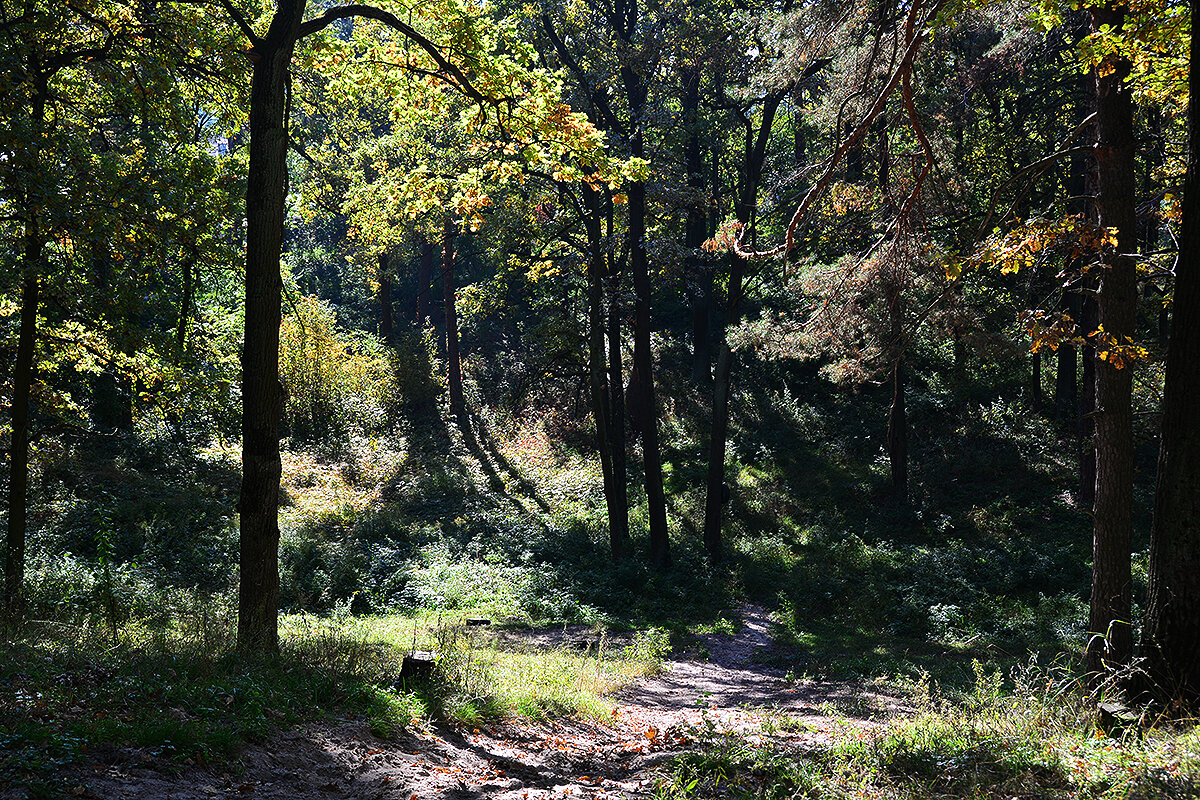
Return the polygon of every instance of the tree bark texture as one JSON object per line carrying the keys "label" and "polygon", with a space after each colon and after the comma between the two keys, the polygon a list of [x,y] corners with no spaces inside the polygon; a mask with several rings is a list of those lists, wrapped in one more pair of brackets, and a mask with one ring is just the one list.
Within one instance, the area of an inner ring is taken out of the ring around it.
{"label": "tree bark texture", "polygon": [[[1087,669],[1094,678],[1127,664],[1132,655],[1131,608],[1131,555],[1133,464],[1131,367],[1119,368],[1114,358],[1096,358],[1096,409],[1095,413],[1096,479],[1094,510],[1093,575],[1088,632]],[[1137,249],[1135,154],[1132,96],[1126,80],[1131,68],[1127,60],[1110,55],[1107,69],[1095,70],[1097,140],[1094,146],[1097,182],[1096,202],[1100,225],[1117,231],[1117,253],[1106,256],[1097,296],[1098,324],[1117,346],[1126,344],[1135,331],[1137,296],[1135,263],[1128,255]],[[1125,15],[1113,5],[1090,9],[1093,31],[1106,24],[1119,31]],[[1108,345],[1097,343],[1098,357]]]}
{"label": "tree bark texture", "polygon": [[279,0],[265,37],[250,50],[253,65],[249,120],[250,134],[247,191],[247,245],[244,346],[242,356],[243,384],[243,471],[240,500],[240,574],[237,641],[239,649],[247,653],[270,653],[278,650],[278,508],[281,467],[279,441],[282,401],[278,359],[282,284],[279,269],[285,220],[288,73],[305,6],[304,0]]}
{"label": "tree bark texture", "polygon": [[1151,692],[1167,703],[1181,699],[1185,709],[1200,709],[1200,415],[1196,414],[1200,396],[1200,260],[1200,107],[1200,71],[1196,65],[1196,54],[1200,52],[1200,18],[1195,0],[1191,4],[1191,61],[1189,73],[1189,147],[1183,197],[1182,238],[1176,264],[1173,315],[1169,333],[1154,517],[1151,533],[1148,598],[1141,652]]}

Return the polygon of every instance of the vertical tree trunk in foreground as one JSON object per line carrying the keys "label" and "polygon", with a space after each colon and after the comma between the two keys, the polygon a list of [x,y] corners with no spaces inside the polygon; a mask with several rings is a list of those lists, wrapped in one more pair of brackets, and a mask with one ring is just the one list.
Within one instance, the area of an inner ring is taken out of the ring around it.
{"label": "vertical tree trunk in foreground", "polygon": [[[644,474],[647,496],[651,563],[661,573],[671,567],[669,536],[659,440],[658,412],[655,387],[651,341],[651,288],[645,238],[646,190],[644,181],[633,181],[628,186],[628,236],[635,300],[633,374],[641,380],[642,388],[632,400],[641,406],[637,415],[641,420]],[[645,80],[629,62],[619,70],[629,105],[630,156],[644,158],[644,133],[647,92]],[[625,44],[630,44],[637,31],[639,13],[637,0],[622,0],[614,27]]]}
{"label": "vertical tree trunk in foreground", "polygon": [[288,72],[304,11],[304,0],[280,0],[266,35],[250,52],[253,66],[249,120],[250,134],[247,194],[247,247],[244,346],[242,356],[243,386],[243,473],[240,500],[240,575],[237,642],[240,650],[247,653],[270,653],[278,650],[278,505],[281,468],[279,437],[282,403],[278,361],[282,282],[279,272],[285,216],[287,130],[285,121]]}
{"label": "vertical tree trunk in foreground", "polygon": [[1154,517],[1151,535],[1148,600],[1141,652],[1150,692],[1166,703],[1182,699],[1185,709],[1200,709],[1200,414],[1196,414],[1200,398],[1200,265],[1200,107],[1200,72],[1195,65],[1200,46],[1200,22],[1196,1],[1190,3],[1192,60],[1189,71],[1189,149],[1183,197],[1182,239],[1176,264],[1173,318],[1169,332],[1163,412]]}
{"label": "vertical tree trunk in foreground", "polygon": [[[1097,299],[1098,321],[1110,343],[1097,342],[1095,415],[1096,481],[1094,512],[1093,575],[1088,631],[1087,670],[1094,680],[1128,663],[1132,655],[1131,608],[1131,552],[1133,465],[1131,366],[1124,367],[1107,351],[1126,344],[1134,333],[1137,298],[1135,264],[1127,254],[1135,252],[1137,244],[1132,97],[1126,80],[1131,66],[1123,57],[1111,56],[1095,71],[1097,140],[1094,147],[1097,181],[1097,205],[1100,226],[1117,230],[1117,253],[1107,254]],[[1090,9],[1093,31],[1105,24],[1118,31],[1123,25],[1124,12],[1112,5]]]}
{"label": "vertical tree trunk in foreground", "polygon": [[449,406],[459,425],[465,430],[469,428],[469,421],[467,417],[461,365],[459,351],[459,339],[456,312],[456,293],[454,271],[455,253],[454,249],[455,227],[452,217],[447,213],[443,228],[443,254],[442,267],[446,330]]}
{"label": "vertical tree trunk in foreground", "polygon": [[613,463],[614,443],[610,432],[611,410],[611,389],[607,379],[603,303],[603,294],[606,263],[602,226],[600,197],[597,192],[584,184],[583,191],[587,215],[584,219],[589,249],[589,260],[587,270],[589,387],[593,416],[595,424],[609,528],[612,561],[620,561],[624,557],[627,534],[627,513],[624,507],[625,499],[623,493],[616,490]]}
{"label": "vertical tree trunk in foreground", "polygon": [[26,242],[25,263],[26,274],[22,284],[21,307],[18,344],[13,374],[12,423],[8,492],[8,510],[4,583],[4,603],[6,612],[14,618],[22,614],[28,479],[30,391],[34,372],[34,354],[37,334],[36,325],[39,301],[39,286],[35,267],[40,262],[41,243],[36,224],[30,224]]}

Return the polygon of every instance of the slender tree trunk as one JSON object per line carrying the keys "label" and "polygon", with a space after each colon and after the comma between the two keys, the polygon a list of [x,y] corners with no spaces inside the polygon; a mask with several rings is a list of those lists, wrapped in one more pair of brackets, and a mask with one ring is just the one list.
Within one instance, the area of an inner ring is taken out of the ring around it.
{"label": "slender tree trunk", "polygon": [[[734,356],[722,328],[714,377],[712,415],[706,482],[705,520],[703,534],[705,548],[711,562],[718,563],[723,557],[722,523],[723,509],[726,501],[725,478],[725,456],[727,448],[732,369]],[[730,252],[730,273],[725,326],[735,324],[742,293],[747,261]]]}
{"label": "slender tree trunk", "polygon": [[908,492],[908,474],[907,421],[905,401],[905,383],[902,357],[898,356],[893,364],[892,379],[892,399],[889,414],[887,438],[892,484],[897,500],[902,504],[907,502]]}
{"label": "slender tree trunk", "polygon": [[[1090,513],[1095,501],[1096,476],[1095,420],[1096,400],[1096,351],[1089,336],[1098,326],[1098,314],[1094,294],[1084,294],[1081,306],[1081,328],[1087,343],[1080,348],[1082,367],[1078,425],[1079,455],[1079,506]],[[1094,292],[1095,281],[1088,278],[1084,283],[1085,291]]]}
{"label": "slender tree trunk", "polygon": [[282,402],[278,360],[282,284],[279,269],[285,220],[288,70],[304,12],[304,0],[279,0],[265,38],[251,50],[253,65],[249,121],[250,135],[247,192],[247,247],[244,346],[242,356],[243,384],[243,476],[238,508],[240,515],[240,576],[238,618],[238,648],[247,653],[270,653],[278,650],[278,508],[281,467],[279,436]]}
{"label": "slender tree trunk", "polygon": [[34,374],[34,355],[37,331],[36,323],[39,303],[37,268],[41,258],[42,241],[35,222],[27,226],[25,258],[25,277],[22,284],[21,310],[17,353],[13,371],[12,428],[9,468],[4,595],[5,609],[14,619],[22,613],[27,509],[29,443],[29,419],[30,391]]}
{"label": "slender tree trunk", "polygon": [[1183,196],[1182,239],[1176,264],[1173,316],[1169,336],[1154,519],[1151,532],[1148,601],[1141,651],[1150,692],[1166,703],[1182,699],[1185,709],[1200,709],[1200,416],[1195,412],[1200,401],[1200,259],[1200,107],[1200,71],[1195,62],[1200,49],[1200,17],[1195,0],[1190,3],[1192,58],[1189,71],[1189,149]]}
{"label": "slender tree trunk", "polygon": [[628,529],[620,528],[621,520],[627,520],[623,508],[624,498],[615,490],[613,464],[613,442],[608,428],[611,417],[610,388],[607,380],[603,304],[604,278],[607,270],[601,216],[601,206],[599,194],[585,185],[583,191],[587,214],[584,221],[589,245],[589,259],[587,271],[589,385],[609,525],[611,554],[614,562],[623,560]]}
{"label": "slender tree trunk", "polygon": [[[648,508],[651,563],[657,571],[667,571],[671,564],[668,526],[659,441],[658,412],[653,367],[653,355],[651,345],[651,287],[646,246],[645,216],[646,210],[645,183],[638,180],[628,185],[628,232],[635,301],[633,372],[641,381],[641,389],[632,400],[640,405],[638,416],[641,420],[643,458]],[[629,64],[620,69],[630,108],[630,155],[637,158],[644,157],[643,127],[645,122],[646,87],[643,80]],[[637,16],[636,1],[630,0],[628,17],[630,28],[625,33],[626,38],[633,34]]]}
{"label": "slender tree trunk", "polygon": [[[705,519],[703,537],[709,559],[715,563],[723,559],[722,528],[723,508],[728,496],[725,484],[725,461],[728,432],[732,369],[734,357],[726,336],[726,330],[737,322],[743,293],[747,262],[734,254],[730,254],[730,273],[725,320],[718,332],[719,344],[713,391],[713,408],[706,479]],[[735,212],[739,221],[753,232],[757,196],[766,146],[778,107],[785,95],[782,91],[765,97],[757,136],[749,126],[746,130],[744,180],[735,200]]]}
{"label": "slender tree trunk", "polygon": [[433,251],[433,245],[423,236],[418,236],[421,244],[421,254],[418,267],[416,283],[415,314],[414,318],[418,327],[423,327],[427,318],[432,273]]}
{"label": "slender tree trunk", "polygon": [[378,288],[378,298],[380,305],[380,335],[384,342],[391,344],[394,338],[393,308],[392,297],[392,282],[389,271],[388,255],[382,252],[378,257],[378,270],[377,274]]}
{"label": "slender tree trunk", "polygon": [[451,217],[447,214],[443,228],[443,255],[442,266],[446,328],[446,339],[449,401],[451,413],[464,430],[469,429],[459,349],[459,338],[456,311],[456,294],[454,270],[455,253],[454,248],[455,226]]}
{"label": "slender tree trunk", "polygon": [[[1069,420],[1076,411],[1078,402],[1077,393],[1077,352],[1073,346],[1063,345],[1056,350],[1055,402],[1057,414],[1060,421]],[[1074,320],[1078,320],[1078,295],[1064,291],[1060,303],[1061,312],[1068,315]]]}
{"label": "slender tree trunk", "polygon": [[688,208],[685,229],[685,247],[688,252],[688,278],[691,286],[693,321],[693,350],[692,381],[706,386],[712,379],[712,353],[710,343],[711,296],[713,284],[712,273],[698,253],[704,241],[707,222],[707,210],[702,204],[705,180],[700,134],[699,106],[701,73],[697,66],[681,72],[681,80],[684,86],[683,120],[688,132],[685,160],[691,202]]}
{"label": "slender tree trunk", "polygon": [[[607,329],[609,406],[610,415],[607,430],[610,441],[613,503],[610,507],[610,536],[612,530],[622,531],[626,541],[629,529],[627,489],[628,475],[626,445],[624,384],[621,324],[620,288],[621,268],[616,259],[610,259],[610,272],[608,280],[608,303],[606,325]],[[611,199],[606,205],[608,225],[607,235],[611,241],[613,230],[613,218]]]}
{"label": "slender tree trunk", "polygon": [[[1131,553],[1133,462],[1131,367],[1119,368],[1118,359],[1104,358],[1096,362],[1096,486],[1094,510],[1093,576],[1086,666],[1093,679],[1128,663],[1132,655],[1131,610]],[[1136,251],[1137,233],[1135,207],[1136,185],[1134,166],[1133,103],[1126,79],[1131,69],[1127,59],[1110,56],[1106,69],[1096,69],[1097,141],[1094,149],[1097,173],[1097,205],[1101,226],[1117,230],[1117,253],[1107,258],[1097,297],[1098,322],[1115,346],[1125,345],[1135,332],[1137,289],[1134,260],[1127,255]],[[1124,12],[1111,5],[1090,9],[1093,31],[1106,24],[1116,31],[1123,26]]]}
{"label": "slender tree trunk", "polygon": [[1030,356],[1030,382],[1031,410],[1035,412],[1040,412],[1044,405],[1044,397],[1042,383],[1042,355],[1040,351],[1031,351]]}

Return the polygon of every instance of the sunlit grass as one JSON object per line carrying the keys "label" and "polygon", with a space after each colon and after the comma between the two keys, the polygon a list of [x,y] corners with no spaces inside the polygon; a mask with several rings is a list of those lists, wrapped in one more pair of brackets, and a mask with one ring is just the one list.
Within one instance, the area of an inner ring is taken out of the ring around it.
{"label": "sunlit grass", "polygon": [[974,690],[951,701],[931,694],[927,681],[911,686],[915,713],[897,716],[879,727],[867,727],[828,708],[829,720],[807,750],[751,743],[744,735],[701,733],[701,747],[679,758],[660,776],[658,798],[675,800],[732,796],[751,798],[820,797],[925,800],[929,798],[1103,798],[1114,800],[1200,797],[1200,733],[1194,722],[1150,724],[1141,732],[1118,737],[1107,736],[1097,729],[1094,714],[1078,681],[1062,670],[1027,667],[1013,672],[1008,681],[977,666]]}

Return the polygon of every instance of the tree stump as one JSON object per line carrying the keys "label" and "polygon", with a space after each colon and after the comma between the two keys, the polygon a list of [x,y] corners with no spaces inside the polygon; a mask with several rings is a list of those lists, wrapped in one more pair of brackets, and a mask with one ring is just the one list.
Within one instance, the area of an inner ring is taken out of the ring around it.
{"label": "tree stump", "polygon": [[403,681],[417,679],[427,680],[432,677],[436,662],[436,653],[429,651],[414,651],[404,657],[399,678]]}

